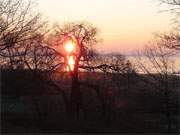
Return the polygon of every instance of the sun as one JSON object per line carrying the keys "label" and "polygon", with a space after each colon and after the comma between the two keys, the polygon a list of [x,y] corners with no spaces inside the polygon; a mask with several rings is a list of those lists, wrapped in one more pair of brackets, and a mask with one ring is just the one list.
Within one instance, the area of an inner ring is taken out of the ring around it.
{"label": "sun", "polygon": [[75,43],[74,45],[73,41],[69,40],[71,41],[68,41],[65,45],[65,51],[68,53],[72,53],[75,49]]}
{"label": "sun", "polygon": [[76,50],[76,44],[71,40],[70,40],[66,42],[64,46],[64,47],[66,54],[67,63],[66,70],[69,71],[73,71],[74,69],[75,62],[75,58],[74,55],[76,55],[72,53],[76,51],[75,48]]}

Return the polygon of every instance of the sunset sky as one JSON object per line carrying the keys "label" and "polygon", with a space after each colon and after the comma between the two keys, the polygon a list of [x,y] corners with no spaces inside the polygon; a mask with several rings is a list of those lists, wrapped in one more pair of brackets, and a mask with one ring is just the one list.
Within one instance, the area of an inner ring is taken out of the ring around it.
{"label": "sunset sky", "polygon": [[172,19],[172,15],[165,13],[159,13],[159,11],[163,9],[158,6],[158,0],[38,0],[39,6],[40,11],[48,18],[53,22],[58,22],[62,25],[64,22],[85,21],[89,22],[97,26],[100,30],[100,37],[104,40],[99,44],[98,49],[102,52],[119,52],[129,54],[135,51],[140,48],[145,44],[152,38],[152,33],[168,31],[171,23],[170,19]]}

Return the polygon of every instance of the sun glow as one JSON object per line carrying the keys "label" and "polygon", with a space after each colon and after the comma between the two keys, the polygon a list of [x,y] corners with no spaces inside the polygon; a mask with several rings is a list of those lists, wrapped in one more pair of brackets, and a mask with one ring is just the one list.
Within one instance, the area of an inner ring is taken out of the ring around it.
{"label": "sun glow", "polygon": [[64,47],[66,54],[66,58],[67,62],[66,71],[73,71],[74,70],[75,60],[75,56],[74,55],[76,54],[74,54],[76,50],[76,44],[71,40],[70,40],[66,42],[64,46]]}
{"label": "sun glow", "polygon": [[67,71],[73,71],[74,69],[74,67],[75,61],[73,56],[67,56],[67,64],[68,64],[66,68]]}
{"label": "sun glow", "polygon": [[72,53],[75,49],[75,43],[74,45],[73,41],[68,41],[65,45],[65,51],[68,53]]}

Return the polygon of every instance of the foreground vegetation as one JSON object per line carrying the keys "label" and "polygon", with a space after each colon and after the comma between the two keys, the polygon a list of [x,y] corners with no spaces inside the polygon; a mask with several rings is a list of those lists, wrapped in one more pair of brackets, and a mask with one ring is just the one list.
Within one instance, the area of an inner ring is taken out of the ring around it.
{"label": "foreground vegetation", "polygon": [[[83,81],[82,82],[96,86],[97,90],[82,86],[80,89],[83,95],[83,105],[78,116],[74,120],[68,113],[66,109],[66,104],[62,97],[62,93],[47,84],[43,84],[27,70],[2,70],[1,74],[2,90],[2,107],[1,111],[2,121],[2,133],[166,133],[168,122],[166,116],[165,99],[162,91],[160,91],[151,85],[147,85],[143,78],[150,78],[146,75],[130,74],[132,75],[128,83],[125,74],[115,74],[93,73],[83,72],[79,74]],[[171,88],[171,118],[172,122],[171,129],[171,133],[178,133],[179,121],[178,119],[179,115],[179,78],[174,75],[174,83]],[[70,81],[67,73],[56,73],[55,78],[60,78],[55,80],[67,95],[69,99],[70,96]],[[119,83],[114,83],[114,78],[118,79]],[[41,74],[44,72],[38,72]]]}

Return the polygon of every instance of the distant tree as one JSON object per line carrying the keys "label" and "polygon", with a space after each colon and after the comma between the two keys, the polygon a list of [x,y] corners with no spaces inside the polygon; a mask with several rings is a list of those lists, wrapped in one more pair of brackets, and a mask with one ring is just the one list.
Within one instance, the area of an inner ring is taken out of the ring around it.
{"label": "distant tree", "polygon": [[[104,69],[103,67],[103,72],[107,74],[108,75],[105,75],[106,81],[103,84],[105,90],[102,95],[102,97],[105,97],[101,99],[104,99],[104,110],[105,118],[107,118],[109,120],[113,120],[111,119],[116,118],[116,113],[115,109],[117,109],[117,102],[122,99],[123,96],[127,96],[129,94],[130,90],[131,80],[133,80],[129,78],[133,78],[133,73],[135,73],[135,69],[132,65],[131,63],[124,55],[120,54],[116,53],[118,54],[109,54],[106,56],[104,56],[105,58],[102,57],[102,64],[106,65]],[[106,60],[103,60],[104,58]],[[108,114],[110,115],[107,115]]]}
{"label": "distant tree", "polygon": [[[112,74],[112,78],[113,82],[117,84],[118,87],[122,86],[122,83],[125,84],[127,84],[127,89],[123,92],[127,92],[125,91],[129,90],[130,82],[130,77],[134,72],[135,74],[135,69],[132,64],[124,55],[120,54],[116,53],[118,54],[112,54],[96,56],[100,58],[98,58],[94,59],[92,65],[97,65],[97,67],[101,67],[102,68],[97,69],[102,72],[106,73],[110,73]],[[121,79],[121,81],[123,80],[124,82],[120,82]],[[91,67],[90,65],[89,69]]]}
{"label": "distant tree", "polygon": [[[131,75],[136,71],[130,62],[124,55],[120,54],[116,54],[112,53],[113,54],[97,54],[89,61],[89,65],[85,65],[81,67],[90,73],[90,75],[87,75],[87,80],[85,81],[80,81],[80,84],[95,91],[97,95],[97,99],[99,100],[101,104],[101,108],[103,119],[105,119],[109,120],[114,117],[115,118],[115,104],[116,99],[120,99],[122,95],[122,91],[123,90],[123,92],[128,91],[130,84],[130,79]],[[121,87],[126,85],[127,83],[127,90],[125,87],[125,89],[121,89]],[[93,77],[91,79],[91,73],[93,73]],[[99,79],[97,84],[97,80],[100,76],[101,79]],[[96,75],[97,75],[98,78],[96,78]],[[94,80],[95,77],[96,79]]]}
{"label": "distant tree", "polygon": [[168,124],[168,132],[172,131],[171,130],[172,123],[171,116],[171,96],[174,88],[173,86],[175,79],[173,72],[174,72],[173,67],[174,69],[173,63],[171,59],[171,58],[175,53],[176,55],[175,50],[170,49],[164,46],[162,41],[160,40],[156,40],[151,43],[152,44],[147,45],[140,55],[139,55],[137,63],[138,63],[138,67],[140,70],[139,72],[147,74],[147,76],[144,76],[144,81],[148,84],[152,86],[161,93],[162,93],[162,97],[164,97],[164,101],[165,109],[164,111],[167,118]]}

